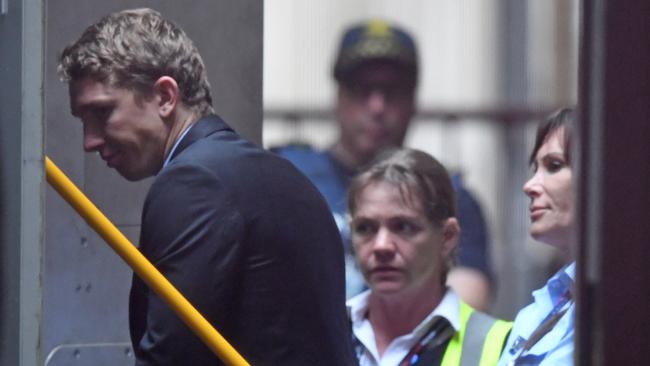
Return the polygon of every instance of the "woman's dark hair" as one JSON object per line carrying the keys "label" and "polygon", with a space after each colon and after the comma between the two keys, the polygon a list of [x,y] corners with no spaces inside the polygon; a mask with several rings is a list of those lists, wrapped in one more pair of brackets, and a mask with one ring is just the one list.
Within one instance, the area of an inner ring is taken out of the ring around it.
{"label": "woman's dark hair", "polygon": [[565,158],[569,164],[571,161],[570,156],[572,135],[576,117],[575,116],[575,111],[571,108],[562,108],[552,114],[543,122],[538,126],[534,146],[529,159],[529,164],[533,165],[538,151],[552,133],[564,127],[563,140]]}
{"label": "woman's dark hair", "polygon": [[393,184],[398,187],[405,201],[416,197],[420,200],[428,219],[434,224],[438,224],[450,217],[456,216],[455,195],[449,174],[443,165],[431,155],[416,149],[403,148],[388,151],[380,155],[371,165],[352,180],[348,193],[348,208],[351,215],[356,212],[359,196],[365,187],[373,183],[380,182],[385,182]]}

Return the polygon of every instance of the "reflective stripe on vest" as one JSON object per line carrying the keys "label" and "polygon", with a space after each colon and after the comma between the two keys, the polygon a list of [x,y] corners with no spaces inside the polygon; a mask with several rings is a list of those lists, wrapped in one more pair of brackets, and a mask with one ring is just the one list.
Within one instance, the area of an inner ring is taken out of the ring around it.
{"label": "reflective stripe on vest", "polygon": [[512,326],[512,322],[507,322],[493,318],[483,313],[476,311],[461,301],[460,304],[460,330],[454,334],[447,347],[442,361],[441,366],[493,366],[498,362],[505,339]]}

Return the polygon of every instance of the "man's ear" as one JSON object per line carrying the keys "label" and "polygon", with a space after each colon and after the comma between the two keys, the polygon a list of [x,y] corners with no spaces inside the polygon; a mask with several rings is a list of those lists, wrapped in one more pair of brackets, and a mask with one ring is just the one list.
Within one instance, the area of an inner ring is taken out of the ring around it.
{"label": "man's ear", "polygon": [[455,217],[451,217],[446,219],[443,225],[442,231],[443,235],[443,245],[442,250],[445,257],[452,253],[454,249],[458,244],[460,236],[460,226],[457,219]]}
{"label": "man's ear", "polygon": [[166,118],[173,114],[177,107],[180,98],[178,85],[174,78],[167,76],[162,76],[154,83],[154,93],[158,99],[158,109],[160,117]]}

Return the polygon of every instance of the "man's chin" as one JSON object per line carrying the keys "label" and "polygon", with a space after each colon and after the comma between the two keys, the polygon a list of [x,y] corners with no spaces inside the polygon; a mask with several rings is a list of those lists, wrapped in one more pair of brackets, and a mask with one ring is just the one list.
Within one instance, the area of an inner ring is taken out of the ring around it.
{"label": "man's chin", "polygon": [[134,171],[118,167],[114,169],[124,178],[129,181],[133,182],[141,180],[151,175],[144,174],[143,172]]}

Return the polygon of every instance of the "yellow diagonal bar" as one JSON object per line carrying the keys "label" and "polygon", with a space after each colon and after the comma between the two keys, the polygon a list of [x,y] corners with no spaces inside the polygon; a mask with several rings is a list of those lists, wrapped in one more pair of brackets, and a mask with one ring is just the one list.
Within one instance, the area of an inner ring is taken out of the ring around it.
{"label": "yellow diagonal bar", "polygon": [[189,302],[144,256],[80,190],[65,175],[49,158],[45,157],[47,181],[126,262],[143,281],[164,300],[193,331],[227,366],[250,366],[248,362],[231,346]]}

